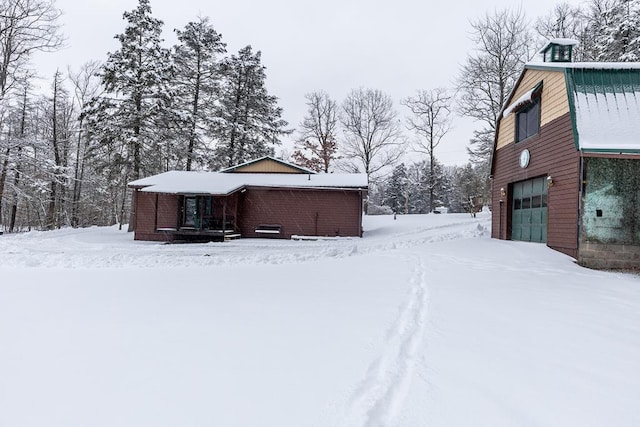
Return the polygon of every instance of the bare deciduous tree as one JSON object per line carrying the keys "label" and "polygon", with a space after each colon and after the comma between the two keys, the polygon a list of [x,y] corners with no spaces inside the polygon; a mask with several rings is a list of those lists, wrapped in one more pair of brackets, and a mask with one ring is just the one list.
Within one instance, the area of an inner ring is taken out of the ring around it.
{"label": "bare deciduous tree", "polygon": [[460,114],[478,120],[484,125],[484,129],[476,133],[475,148],[468,149],[473,159],[488,162],[492,146],[493,138],[479,138],[484,135],[493,134],[498,116],[525,63],[532,55],[532,38],[527,20],[523,11],[506,9],[485,16],[471,24],[473,31],[472,39],[476,45],[475,52],[469,55],[459,74],[458,83],[459,98],[458,109]]}
{"label": "bare deciduous tree", "polygon": [[529,24],[523,11],[506,9],[487,15],[471,24],[473,29],[472,39],[476,45],[475,51],[469,54],[461,70],[457,81],[458,87],[458,111],[461,115],[475,119],[482,124],[482,128],[475,131],[468,148],[472,163],[476,164],[484,171],[486,183],[485,196],[489,194],[490,184],[488,179],[490,159],[494,140],[497,119],[509,94],[513,89],[526,61],[532,57],[534,52]]}
{"label": "bare deciduous tree", "polygon": [[29,57],[35,51],[53,51],[62,46],[63,39],[59,31],[59,25],[57,21],[62,12],[54,7],[54,0],[0,0],[0,99],[4,97],[7,91],[13,86],[15,74],[23,68]]}
{"label": "bare deciduous tree", "polygon": [[[7,94],[16,84],[20,79],[17,74],[24,76],[29,57],[34,51],[53,51],[62,46],[63,39],[59,31],[58,19],[61,14],[60,10],[54,8],[54,0],[0,0],[0,116],[5,116],[9,107],[7,99]],[[2,146],[1,153],[3,157],[0,175],[0,205],[1,207],[9,164],[9,158],[13,148],[8,140],[0,141]],[[0,209],[0,223],[2,223],[2,209]]]}
{"label": "bare deciduous tree", "polygon": [[438,88],[431,90],[419,90],[415,96],[404,99],[400,102],[411,110],[412,116],[407,117],[408,128],[419,136],[414,148],[417,152],[429,155],[429,212],[433,211],[434,205],[435,165],[436,167],[435,149],[451,128],[452,118],[451,105],[452,97],[444,88]]}
{"label": "bare deciduous tree", "polygon": [[[84,131],[85,121],[84,115],[80,114],[78,118],[75,151],[75,158],[73,188],[71,214],[71,225],[76,228],[80,222],[79,217],[80,203],[85,173],[87,153],[89,141]],[[77,107],[78,111],[82,111],[87,105],[92,98],[98,96],[100,88],[97,74],[101,67],[101,63],[97,61],[90,61],[81,66],[80,70],[76,72],[68,72],[74,93],[74,102]]]}
{"label": "bare deciduous tree", "polygon": [[[343,149],[344,156],[352,163],[346,167],[352,170],[360,170],[367,174],[368,179],[388,166],[393,166],[403,154],[402,149],[404,142],[399,119],[393,105],[392,99],[378,90],[360,88],[351,91],[343,103],[340,121],[343,127],[345,138]],[[358,166],[362,166],[361,170]]]}
{"label": "bare deciduous tree", "polygon": [[535,25],[536,32],[545,39],[562,38],[568,38],[578,40],[579,44],[573,48],[573,61],[595,61],[598,55],[597,38],[600,28],[606,23],[607,15],[605,11],[610,10],[613,4],[613,0],[592,0],[585,8],[568,4],[566,2],[556,5],[548,15],[538,18]]}
{"label": "bare deciduous tree", "polygon": [[292,157],[297,164],[313,170],[328,173],[332,162],[337,159],[337,145],[336,138],[338,118],[337,119],[338,110],[337,103],[324,91],[310,93],[306,95],[308,109],[307,114],[300,125],[298,140]]}

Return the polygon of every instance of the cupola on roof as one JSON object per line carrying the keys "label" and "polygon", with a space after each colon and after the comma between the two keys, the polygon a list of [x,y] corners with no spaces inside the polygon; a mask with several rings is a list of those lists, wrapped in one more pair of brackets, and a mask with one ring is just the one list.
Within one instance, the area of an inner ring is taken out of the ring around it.
{"label": "cupola on roof", "polygon": [[539,52],[543,57],[543,62],[572,62],[572,48],[578,44],[578,40],[564,38],[550,39],[548,42]]}

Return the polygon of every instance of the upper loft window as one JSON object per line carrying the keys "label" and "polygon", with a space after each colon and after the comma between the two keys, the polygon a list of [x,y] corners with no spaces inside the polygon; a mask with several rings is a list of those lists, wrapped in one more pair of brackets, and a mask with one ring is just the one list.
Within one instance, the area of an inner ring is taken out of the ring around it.
{"label": "upper loft window", "polygon": [[516,114],[516,142],[522,141],[538,133],[540,124],[540,97],[537,96]]}

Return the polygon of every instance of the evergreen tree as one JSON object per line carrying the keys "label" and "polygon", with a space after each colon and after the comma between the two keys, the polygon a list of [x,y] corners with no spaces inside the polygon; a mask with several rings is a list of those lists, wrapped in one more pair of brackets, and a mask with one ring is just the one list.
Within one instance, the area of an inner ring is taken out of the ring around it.
{"label": "evergreen tree", "polygon": [[617,0],[611,7],[603,12],[603,19],[597,39],[599,53],[598,60],[603,61],[618,61],[631,62],[640,60],[640,0]]}
{"label": "evergreen tree", "polygon": [[183,30],[175,30],[180,43],[173,48],[173,61],[175,68],[175,86],[174,109],[179,119],[175,134],[176,138],[180,139],[180,158],[184,163],[186,171],[191,170],[194,165],[202,165],[208,163],[209,151],[205,138],[214,126],[216,97],[219,91],[220,77],[219,55],[226,52],[225,44],[221,40],[221,35],[217,33],[209,22],[208,18],[199,18],[198,21],[188,23]]}
{"label": "evergreen tree", "polygon": [[386,184],[383,199],[383,204],[390,207],[394,213],[409,213],[408,205],[409,195],[408,191],[409,189],[408,185],[407,170],[404,163],[401,163],[394,168],[392,173]]}
{"label": "evergreen tree", "polygon": [[443,165],[435,160],[433,167],[429,161],[422,161],[412,165],[409,169],[410,192],[411,198],[409,204],[411,213],[426,213],[433,212],[436,207],[449,205],[449,198],[448,194],[449,188],[449,181],[444,169]]}
{"label": "evergreen tree", "polygon": [[87,111],[94,139],[102,147],[94,147],[94,153],[108,151],[112,154],[117,153],[119,161],[112,166],[124,168],[125,182],[129,179],[137,179],[145,175],[160,172],[164,161],[171,155],[163,147],[159,131],[166,126],[167,105],[171,97],[168,88],[171,75],[171,66],[168,50],[161,46],[162,21],[152,17],[149,0],[139,0],[139,6],[131,12],[125,12],[123,16],[127,23],[124,33],[116,36],[120,43],[120,49],[110,54],[100,73],[106,94],[94,101]]}
{"label": "evergreen tree", "polygon": [[217,141],[216,157],[212,163],[213,168],[228,167],[265,155],[273,155],[275,146],[280,144],[279,137],[291,131],[285,129],[288,123],[281,118],[282,110],[277,104],[277,97],[268,94],[265,84],[266,77],[265,68],[261,63],[261,51],[253,53],[251,46],[246,46],[223,63],[222,69],[224,78],[221,87],[216,124],[214,128],[214,135]]}
{"label": "evergreen tree", "polygon": [[484,173],[479,166],[474,166],[471,162],[462,167],[457,167],[453,173],[453,181],[451,186],[450,199],[450,212],[468,212],[470,208],[470,199],[483,195],[484,187]]}

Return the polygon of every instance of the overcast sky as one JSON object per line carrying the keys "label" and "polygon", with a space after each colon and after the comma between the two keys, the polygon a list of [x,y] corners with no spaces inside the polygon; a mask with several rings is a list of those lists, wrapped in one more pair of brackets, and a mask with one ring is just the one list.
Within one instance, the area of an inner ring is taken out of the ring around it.
{"label": "overcast sky", "polygon": [[[473,43],[469,39],[471,29],[469,22],[497,9],[519,6],[514,1],[458,0],[429,1],[421,0],[366,1],[362,0],[326,0],[322,1],[270,0],[217,1],[213,0],[151,0],[153,16],[164,21],[164,36],[167,48],[174,43],[173,28],[180,28],[200,15],[209,17],[215,29],[221,34],[230,54],[249,44],[262,52],[263,63],[267,68],[267,85],[271,94],[277,96],[290,127],[297,127],[306,112],[304,94],[323,89],[340,103],[351,89],[361,87],[379,89],[393,98],[398,112],[407,113],[398,100],[415,94],[417,90],[453,86],[458,71]],[[50,78],[57,67],[64,71],[68,65],[76,69],[89,60],[105,61],[107,52],[116,50],[119,46],[114,36],[124,31],[123,12],[135,9],[138,0],[56,0],[57,6],[65,12],[62,21],[68,47],[58,53],[40,54],[36,58],[39,75]],[[465,148],[477,123],[456,118],[450,131],[436,150],[436,156],[443,164],[464,164],[468,158]],[[520,4],[530,21],[547,14],[560,0],[523,0]]]}

